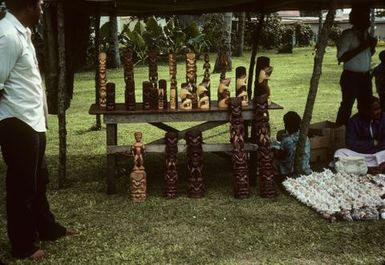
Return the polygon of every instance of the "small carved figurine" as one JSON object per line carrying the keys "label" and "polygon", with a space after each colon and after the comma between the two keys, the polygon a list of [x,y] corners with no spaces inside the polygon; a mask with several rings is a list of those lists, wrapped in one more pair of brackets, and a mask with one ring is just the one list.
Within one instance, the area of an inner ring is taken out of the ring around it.
{"label": "small carved figurine", "polygon": [[163,79],[160,79],[158,83],[159,83],[158,94],[158,109],[167,109],[167,81]]}
{"label": "small carved figurine", "polygon": [[106,53],[102,52],[100,52],[99,55],[99,107],[102,108],[106,108],[107,102],[106,103],[107,98],[106,85],[107,81],[106,70],[106,65],[107,57]]}
{"label": "small carved figurine", "polygon": [[134,158],[134,165],[133,170],[130,175],[130,187],[131,197],[134,202],[142,202],[146,199],[147,195],[147,185],[146,174],[145,170],[143,163],[143,158],[145,147],[142,141],[142,132],[135,132],[134,137],[135,135],[135,141],[132,147],[132,154]]}
{"label": "small carved figurine", "polygon": [[242,100],[242,106],[248,106],[247,84],[247,79],[246,68],[244,67],[237,67],[236,70],[236,96],[241,98]]}
{"label": "small carved figurine", "polygon": [[228,106],[228,99],[230,96],[229,87],[231,79],[226,79],[226,78],[221,80],[218,89],[218,107],[221,108],[227,108]]}
{"label": "small carved figurine", "polygon": [[148,81],[143,81],[143,95],[142,93],[143,101],[143,109],[145,110],[149,110],[151,107],[150,103],[151,99],[151,87],[152,87],[150,82]]}
{"label": "small carved figurine", "polygon": [[191,87],[188,83],[184,83],[183,85],[182,83],[182,87],[180,91],[181,104],[180,107],[182,109],[189,110],[187,109],[192,109],[192,98]]}
{"label": "small carved figurine", "polygon": [[198,108],[203,109],[209,109],[210,107],[209,94],[208,96],[209,91],[207,88],[209,85],[209,83],[205,83],[205,82],[198,85],[197,90],[198,104]]}
{"label": "small carved figurine", "polygon": [[112,83],[110,82],[106,84],[107,97],[106,104],[106,109],[109,111],[115,110],[115,83]]}

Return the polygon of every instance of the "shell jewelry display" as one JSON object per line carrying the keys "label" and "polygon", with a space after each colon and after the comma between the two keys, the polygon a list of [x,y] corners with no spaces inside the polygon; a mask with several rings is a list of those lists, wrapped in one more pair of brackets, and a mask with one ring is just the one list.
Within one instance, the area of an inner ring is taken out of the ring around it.
{"label": "shell jewelry display", "polygon": [[339,220],[353,221],[354,220],[376,220],[380,218],[385,218],[385,175],[380,174],[375,176],[371,175],[360,176],[347,174],[335,173],[329,170],[324,170],[322,173],[314,172],[310,175],[306,176],[302,176],[296,179],[289,178],[283,182],[283,185],[289,193],[295,197],[304,204],[313,208],[325,218],[332,222]]}

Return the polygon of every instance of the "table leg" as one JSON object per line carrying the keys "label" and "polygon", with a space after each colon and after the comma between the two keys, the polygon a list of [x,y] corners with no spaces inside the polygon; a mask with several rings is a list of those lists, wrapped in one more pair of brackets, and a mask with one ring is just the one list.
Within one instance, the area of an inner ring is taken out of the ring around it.
{"label": "table leg", "polygon": [[[115,181],[117,165],[116,156],[112,154],[108,154],[107,157],[107,194],[112,194],[116,193],[116,185]],[[106,127],[106,132],[107,146],[113,145],[117,145],[117,124],[107,124]]]}

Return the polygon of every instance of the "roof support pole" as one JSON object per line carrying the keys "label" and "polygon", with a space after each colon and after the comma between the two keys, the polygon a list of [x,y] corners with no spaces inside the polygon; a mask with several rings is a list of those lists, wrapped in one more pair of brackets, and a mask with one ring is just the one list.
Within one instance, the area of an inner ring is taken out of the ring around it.
{"label": "roof support pole", "polygon": [[313,73],[311,78],[309,91],[305,108],[303,116],[300,130],[299,141],[297,145],[294,169],[296,174],[303,174],[302,163],[305,151],[305,145],[310,124],[315,101],[318,89],[319,81],[322,71],[322,64],[327,43],[329,33],[334,21],[336,10],[336,1],[332,0],[326,19],[323,25],[321,33],[316,45],[317,49],[315,54],[314,61]]}
{"label": "roof support pole", "polygon": [[58,111],[59,135],[59,161],[58,174],[59,178],[58,180],[59,188],[63,187],[66,177],[66,144],[67,140],[66,137],[67,133],[66,126],[66,110],[65,106],[66,98],[66,69],[65,46],[65,39],[64,16],[64,5],[63,1],[59,1],[57,5],[57,21],[58,37],[58,59],[59,71],[58,94]]}

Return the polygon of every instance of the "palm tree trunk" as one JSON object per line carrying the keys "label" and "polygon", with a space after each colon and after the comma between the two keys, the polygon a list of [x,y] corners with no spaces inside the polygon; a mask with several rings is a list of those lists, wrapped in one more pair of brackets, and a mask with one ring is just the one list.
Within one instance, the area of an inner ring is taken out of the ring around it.
{"label": "palm tree trunk", "polygon": [[[95,61],[94,63],[96,71],[95,72],[95,103],[99,105],[99,63],[98,58],[100,50],[100,38],[99,34],[100,22],[100,15],[95,16],[95,26],[94,24],[95,30],[95,44],[94,42],[95,48],[95,53],[94,55]],[[102,126],[101,125],[101,115],[97,113],[96,117],[95,130],[100,130]]]}
{"label": "palm tree trunk", "polygon": [[238,16],[238,25],[237,29],[236,40],[234,40],[236,44],[236,47],[234,52],[234,56],[238,56],[240,57],[243,55],[244,39],[245,18],[245,12],[241,12]]}
{"label": "palm tree trunk", "polygon": [[119,68],[120,66],[120,61],[119,45],[118,34],[118,23],[117,16],[110,16],[110,26],[111,50],[112,55],[111,66],[113,68]]}
{"label": "palm tree trunk", "polygon": [[300,174],[304,174],[303,170],[302,163],[304,157],[305,149],[305,145],[312,116],[313,108],[317,93],[320,78],[322,70],[322,64],[327,43],[329,33],[334,21],[336,11],[335,2],[337,0],[331,1],[331,6],[329,10],[325,21],[323,25],[320,37],[317,44],[317,48],[314,60],[313,74],[312,74],[308,96],[304,112],[300,130],[299,141],[297,145],[295,161],[295,173]]}
{"label": "palm tree trunk", "polygon": [[227,58],[227,64],[226,69],[227,71],[231,71],[232,67],[231,56],[231,42],[232,20],[232,13],[230,12],[226,12],[228,13],[223,13],[223,26],[224,30],[222,32],[221,43],[223,44],[218,48],[218,53],[213,72],[217,73],[222,71],[222,66],[219,59],[221,55],[225,54]]}

